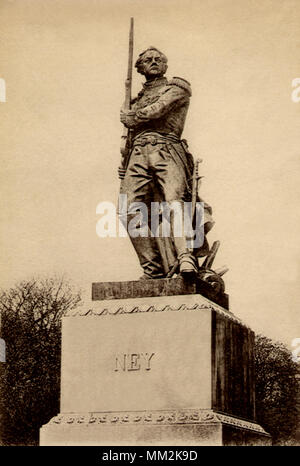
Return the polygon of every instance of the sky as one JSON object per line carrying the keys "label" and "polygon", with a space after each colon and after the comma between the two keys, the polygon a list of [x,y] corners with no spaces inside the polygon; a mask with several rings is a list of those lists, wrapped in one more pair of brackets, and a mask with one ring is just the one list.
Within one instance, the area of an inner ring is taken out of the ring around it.
{"label": "sky", "polygon": [[[137,279],[142,273],[128,238],[99,238],[96,233],[96,206],[103,201],[116,202],[119,188],[117,169],[120,159],[120,137],[122,130],[119,120],[119,110],[124,98],[124,83],[126,76],[129,20],[132,15],[135,20],[134,58],[150,44],[160,49],[169,57],[167,77],[181,76],[191,83],[193,93],[184,133],[194,157],[203,158],[200,169],[203,179],[199,194],[212,206],[215,225],[208,237],[210,244],[220,239],[221,246],[215,261],[216,268],[227,264],[229,271],[224,277],[232,311],[257,332],[290,345],[292,340],[300,337],[299,291],[300,169],[299,125],[300,103],[292,100],[292,80],[300,76],[299,54],[300,38],[300,1],[293,0],[188,0],[184,2],[175,0],[0,0],[0,77],[6,81],[6,102],[0,102],[1,126],[0,131],[1,165],[0,202],[1,286],[5,288],[32,277],[63,275],[82,288],[89,298],[92,282]],[[133,93],[140,91],[142,77],[134,72]]]}

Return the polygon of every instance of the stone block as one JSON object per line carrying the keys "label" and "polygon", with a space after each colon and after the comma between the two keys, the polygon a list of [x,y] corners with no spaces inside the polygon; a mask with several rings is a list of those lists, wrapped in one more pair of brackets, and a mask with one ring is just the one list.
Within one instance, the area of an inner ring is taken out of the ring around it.
{"label": "stone block", "polygon": [[253,359],[254,333],[229,311],[199,294],[148,296],[149,289],[145,295],[133,298],[94,300],[90,309],[73,312],[63,319],[62,338],[61,413],[41,428],[41,445],[222,445],[269,444],[270,438],[262,428],[255,423],[255,409]]}

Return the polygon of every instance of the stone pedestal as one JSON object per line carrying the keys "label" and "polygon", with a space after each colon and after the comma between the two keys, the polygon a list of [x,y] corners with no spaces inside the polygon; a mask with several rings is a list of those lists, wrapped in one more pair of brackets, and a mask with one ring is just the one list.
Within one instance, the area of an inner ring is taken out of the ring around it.
{"label": "stone pedestal", "polygon": [[[270,443],[270,437],[255,421],[254,379],[253,354],[254,334],[225,308],[187,287],[181,279],[148,281],[143,288],[143,282],[131,282],[116,284],[93,284],[93,308],[63,318],[62,340],[61,413],[40,429],[40,445],[257,445]],[[226,296],[214,297],[212,289],[211,299],[226,304]],[[160,286],[160,296],[153,296],[157,291]],[[184,290],[186,294],[179,294],[180,290]]]}

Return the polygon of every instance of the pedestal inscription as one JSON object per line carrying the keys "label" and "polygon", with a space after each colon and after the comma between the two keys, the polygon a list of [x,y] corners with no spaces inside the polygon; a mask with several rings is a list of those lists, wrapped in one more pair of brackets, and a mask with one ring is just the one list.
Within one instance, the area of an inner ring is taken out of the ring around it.
{"label": "pedestal inscription", "polygon": [[120,370],[124,372],[129,371],[150,370],[151,368],[150,364],[153,357],[155,353],[130,353],[132,354],[117,355],[115,359],[115,371],[117,372]]}

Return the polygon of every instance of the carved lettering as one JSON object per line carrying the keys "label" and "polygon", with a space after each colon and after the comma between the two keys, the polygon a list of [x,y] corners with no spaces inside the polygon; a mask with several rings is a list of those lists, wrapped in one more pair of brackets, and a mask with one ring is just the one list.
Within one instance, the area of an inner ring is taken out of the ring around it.
{"label": "carved lettering", "polygon": [[146,365],[145,370],[149,371],[151,369],[150,364],[150,362],[155,353],[150,353],[152,354],[146,353],[141,353],[141,354],[145,360],[146,361]]}
{"label": "carved lettering", "polygon": [[149,353],[133,353],[117,355],[115,359],[115,367],[114,372],[122,371],[124,372],[129,371],[138,371],[143,370],[147,371],[151,370],[151,361],[155,353]]}
{"label": "carved lettering", "polygon": [[126,354],[125,354],[121,356],[117,356],[115,362],[115,371],[119,371],[119,367],[120,367],[122,371],[126,371]]}
{"label": "carved lettering", "polygon": [[129,364],[128,371],[133,371],[140,370],[141,366],[139,362],[140,356],[139,354],[134,354],[134,353],[130,355],[127,356],[131,356],[127,359],[129,359]]}

